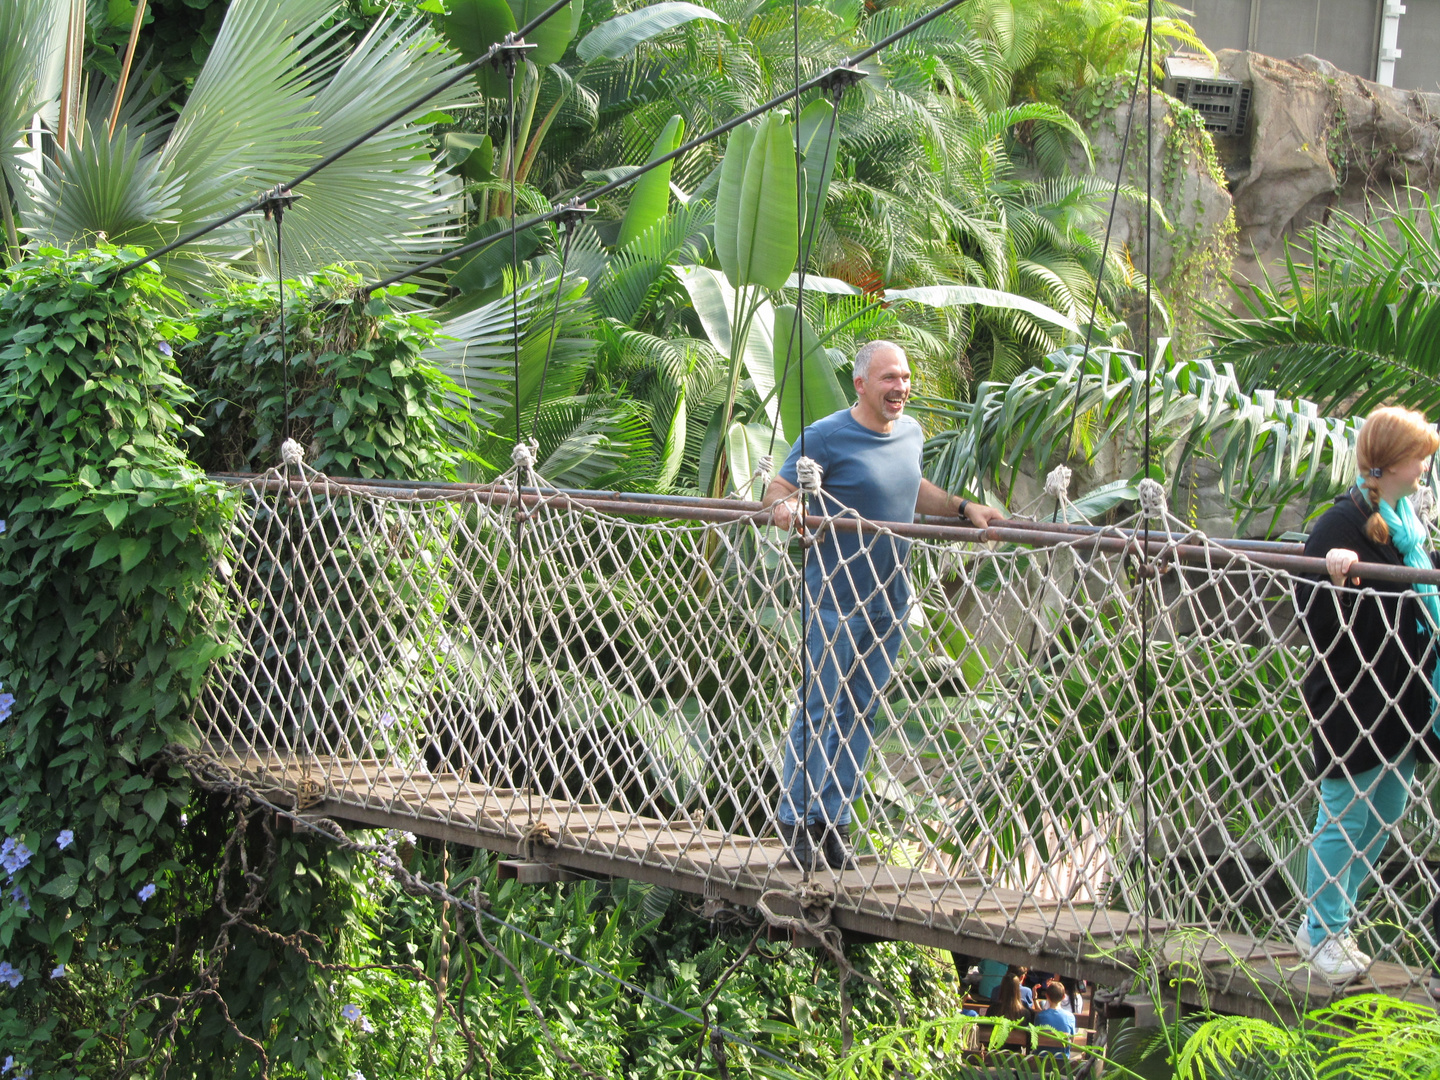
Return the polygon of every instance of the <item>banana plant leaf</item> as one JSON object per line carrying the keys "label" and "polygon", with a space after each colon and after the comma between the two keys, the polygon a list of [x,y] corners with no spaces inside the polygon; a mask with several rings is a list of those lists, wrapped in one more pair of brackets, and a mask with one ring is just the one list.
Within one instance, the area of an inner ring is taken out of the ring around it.
{"label": "banana plant leaf", "polygon": [[629,55],[637,45],[671,29],[698,20],[709,20],[724,23],[724,18],[715,12],[691,3],[677,2],[662,2],[620,15],[608,20],[591,30],[577,47],[577,54],[586,64],[596,60],[616,60]]}
{"label": "banana plant leaf", "polygon": [[793,443],[805,426],[848,406],[849,400],[836,376],[833,364],[814,331],[802,315],[796,327],[797,311],[793,305],[781,305],[774,309],[774,332],[775,376],[779,389],[779,413],[785,437]]}

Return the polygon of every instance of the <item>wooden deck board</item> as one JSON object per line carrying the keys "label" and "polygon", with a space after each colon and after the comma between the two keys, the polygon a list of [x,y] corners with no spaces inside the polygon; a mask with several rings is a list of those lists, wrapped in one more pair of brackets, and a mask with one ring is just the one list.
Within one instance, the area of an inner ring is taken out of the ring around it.
{"label": "wooden deck board", "polygon": [[[288,796],[300,809],[367,827],[398,828],[564,866],[571,870],[651,881],[710,898],[754,907],[763,892],[774,910],[786,913],[789,892],[802,881],[800,872],[785,864],[783,848],[776,839],[729,835],[682,819],[667,821],[593,804],[553,801],[512,789],[479,790],[458,774],[417,775],[377,759],[320,758],[300,763],[231,756],[226,766]],[[856,869],[836,875],[822,870],[814,879],[834,892],[833,922],[844,929],[1088,977],[1110,985],[1125,985],[1144,942],[1142,919],[1133,913],[1085,904],[1039,902],[1015,889],[988,887],[976,878],[952,879],[934,870],[868,859]],[[1339,988],[1313,974],[1288,941],[1266,941],[1231,933],[1212,934],[1152,919],[1151,942],[1167,969],[1183,975],[1181,995],[1221,1010],[1271,1018],[1289,1018],[1344,993],[1374,991],[1429,1004],[1420,973],[1392,963],[1375,963],[1363,979]]]}

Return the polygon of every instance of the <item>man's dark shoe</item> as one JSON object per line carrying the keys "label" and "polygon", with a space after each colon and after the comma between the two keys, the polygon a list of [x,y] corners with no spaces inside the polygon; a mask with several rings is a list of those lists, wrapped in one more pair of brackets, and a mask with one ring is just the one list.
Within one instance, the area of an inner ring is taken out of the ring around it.
{"label": "man's dark shoe", "polygon": [[821,827],[816,825],[801,825],[777,822],[777,831],[786,848],[786,854],[792,864],[802,872],[826,865],[818,847]]}
{"label": "man's dark shoe", "polygon": [[830,869],[838,871],[859,869],[850,841],[850,825],[844,824],[834,826],[825,830],[822,843],[824,860]]}

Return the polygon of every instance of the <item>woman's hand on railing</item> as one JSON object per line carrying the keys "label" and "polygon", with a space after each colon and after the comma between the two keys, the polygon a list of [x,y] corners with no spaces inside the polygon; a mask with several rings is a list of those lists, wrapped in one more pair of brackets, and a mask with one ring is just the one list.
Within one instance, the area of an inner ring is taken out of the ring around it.
{"label": "woman's hand on railing", "polygon": [[[1346,583],[1346,578],[1352,566],[1360,561],[1357,553],[1349,549],[1336,548],[1328,551],[1325,557],[1327,571],[1334,585],[1341,586]],[[1352,584],[1358,586],[1361,582],[1357,576],[1352,579]]]}

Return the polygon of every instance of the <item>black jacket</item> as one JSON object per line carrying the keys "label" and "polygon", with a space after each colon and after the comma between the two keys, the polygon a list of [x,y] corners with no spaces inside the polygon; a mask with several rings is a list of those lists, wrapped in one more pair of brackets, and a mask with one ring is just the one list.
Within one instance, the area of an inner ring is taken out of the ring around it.
{"label": "black jacket", "polygon": [[[1430,634],[1420,627],[1421,603],[1403,584],[1362,579],[1361,588],[1375,591],[1374,597],[1299,584],[1296,597],[1316,655],[1303,680],[1303,696],[1313,720],[1314,770],[1319,778],[1360,773],[1401,757],[1410,747],[1426,743],[1435,706],[1429,677],[1436,660]],[[1361,562],[1403,564],[1403,557],[1393,544],[1374,545],[1364,533],[1370,510],[1353,487],[1320,517],[1306,543],[1304,554],[1322,558],[1335,547],[1355,550]],[[1428,748],[1433,758],[1437,742],[1431,737]]]}

